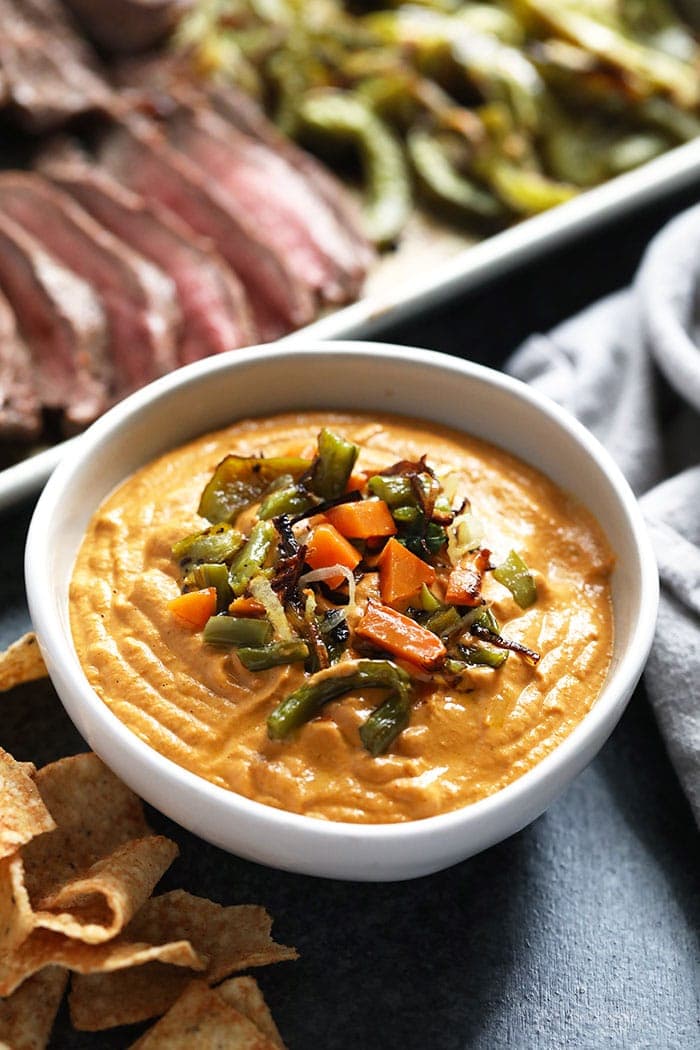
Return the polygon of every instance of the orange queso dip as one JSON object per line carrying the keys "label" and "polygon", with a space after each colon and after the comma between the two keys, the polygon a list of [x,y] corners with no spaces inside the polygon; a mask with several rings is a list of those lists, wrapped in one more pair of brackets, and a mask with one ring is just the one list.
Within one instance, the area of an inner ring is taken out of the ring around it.
{"label": "orange queso dip", "polygon": [[163,755],[217,785],[274,807],[327,820],[374,823],[407,821],[447,812],[491,794],[522,775],[556,747],[585,716],[601,690],[611,658],[613,627],[610,586],[613,558],[597,523],[584,508],[537,471],[511,455],[472,437],[415,419],[307,412],[245,421],[187,444],[143,468],[114,491],[92,519],[77,559],[71,587],[72,631],[82,667],[98,695],[131,730]]}

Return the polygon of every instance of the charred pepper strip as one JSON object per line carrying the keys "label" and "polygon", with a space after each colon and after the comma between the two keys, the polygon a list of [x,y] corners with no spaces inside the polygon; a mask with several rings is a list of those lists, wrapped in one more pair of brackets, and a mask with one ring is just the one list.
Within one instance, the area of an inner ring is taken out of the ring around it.
{"label": "charred pepper strip", "polygon": [[263,619],[227,616],[212,616],[205,626],[203,635],[205,643],[221,646],[262,646],[267,644],[272,636],[272,628],[269,622]]}
{"label": "charred pepper strip", "polygon": [[218,464],[212,477],[202,492],[198,513],[213,523],[233,521],[241,510],[260,499],[271,483],[283,475],[290,475],[295,481],[310,467],[309,461],[296,457],[244,457],[230,454]]}
{"label": "charred pepper strip", "polygon": [[284,515],[294,515],[311,508],[314,504],[314,499],[305,489],[302,485],[293,483],[290,478],[289,483],[275,489],[264,498],[258,510],[258,517],[264,521]]}
{"label": "charred pepper strip", "polygon": [[288,641],[275,642],[259,647],[244,646],[237,649],[237,656],[245,668],[252,671],[261,671],[276,666],[305,661],[309,655],[309,648],[303,640],[297,639]]}
{"label": "charred pepper strip", "polygon": [[253,577],[261,572],[269,553],[277,541],[277,530],[272,522],[258,521],[253,527],[245,544],[235,557],[231,565],[229,576],[229,581],[234,595],[239,596],[244,593]]}
{"label": "charred pepper strip", "polygon": [[412,487],[409,478],[404,476],[393,476],[375,475],[368,480],[368,489],[372,494],[384,500],[391,509],[410,506],[416,509],[416,498]]}
{"label": "charred pepper strip", "polygon": [[222,522],[211,526],[201,532],[187,536],[172,546],[172,555],[179,560],[182,567],[186,569],[196,564],[207,563],[224,562],[231,558],[244,543],[244,535],[228,523]]}
{"label": "charred pepper strip", "polygon": [[537,589],[533,578],[525,562],[516,551],[511,550],[504,562],[493,571],[494,578],[511,592],[516,602],[522,609],[526,609],[537,600]]}
{"label": "charred pepper strip", "polygon": [[408,154],[419,181],[434,202],[458,215],[492,222],[504,216],[505,210],[499,201],[489,192],[460,173],[451,162],[439,138],[423,128],[415,127],[408,132],[406,142]]}
{"label": "charred pepper strip", "polygon": [[217,612],[224,612],[232,601],[233,595],[228,578],[228,570],[225,564],[216,563],[212,564],[205,564],[196,566],[184,581],[187,587],[191,583],[195,589],[214,587],[217,592]]}
{"label": "charred pepper strip", "polygon": [[[409,675],[392,662],[385,660],[361,660],[339,665],[332,669],[319,672],[313,676],[278,705],[269,716],[267,724],[269,737],[274,740],[283,740],[293,731],[312,719],[325,703],[351,692],[374,688],[390,689],[400,698],[407,711],[410,705],[411,689]],[[373,735],[370,730],[370,740]]]}
{"label": "charred pepper strip", "polygon": [[496,669],[502,666],[508,658],[508,652],[484,645],[485,646],[458,646],[459,659],[468,667],[484,666]]}
{"label": "charred pepper strip", "polygon": [[350,140],[357,148],[362,160],[366,188],[364,214],[368,236],[379,246],[389,246],[397,240],[408,218],[411,207],[411,191],[409,175],[401,146],[391,130],[373,110],[368,102],[359,96],[339,90],[326,89],[307,94],[302,100],[299,109],[300,118],[307,129],[322,136]]}
{"label": "charred pepper strip", "polygon": [[362,743],[372,756],[376,757],[386,751],[396,738],[408,725],[410,716],[411,702],[410,688],[399,687],[395,695],[391,696],[386,700],[371,714],[360,728],[359,733]]}
{"label": "charred pepper strip", "polygon": [[315,493],[324,500],[336,499],[343,495],[359,452],[358,446],[324,427],[318,435],[318,454],[314,460],[311,469],[310,486]]}

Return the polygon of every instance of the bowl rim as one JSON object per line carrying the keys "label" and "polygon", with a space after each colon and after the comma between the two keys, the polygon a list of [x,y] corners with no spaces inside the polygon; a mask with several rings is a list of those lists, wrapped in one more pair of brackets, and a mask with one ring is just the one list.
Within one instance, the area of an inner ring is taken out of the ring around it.
{"label": "bowl rim", "polygon": [[[658,604],[659,584],[654,551],[639,507],[630,486],[606,449],[577,419],[546,396],[513,377],[483,365],[432,350],[398,344],[359,340],[310,340],[301,346],[287,347],[283,341],[239,349],[187,365],[155,381],[118,403],[87,429],[49,479],[37,503],[29,527],[25,551],[25,579],[31,618],[50,674],[70,685],[71,701],[61,699],[71,718],[74,709],[88,711],[94,724],[111,737],[122,756],[132,756],[149,775],[209,803],[257,821],[268,830],[296,830],[308,837],[347,843],[372,841],[412,843],[457,829],[463,833],[510,805],[538,795],[549,781],[560,775],[603,734],[601,744],[618,719],[636,684],[652,643]],[[59,618],[51,613],[53,602],[45,602],[46,561],[50,552],[53,512],[94,452],[132,419],[147,411],[150,406],[186,386],[195,378],[225,373],[247,364],[287,359],[290,354],[372,358],[386,361],[410,358],[411,362],[464,376],[500,389],[558,424],[592,458],[617,498],[634,541],[641,565],[640,594],[628,645],[592,707],[568,735],[530,769],[494,793],[446,813],[401,822],[385,823],[352,823],[298,814],[251,799],[208,781],[161,754],[131,731],[98,696],[85,676],[77,656],[70,631],[64,632]]]}

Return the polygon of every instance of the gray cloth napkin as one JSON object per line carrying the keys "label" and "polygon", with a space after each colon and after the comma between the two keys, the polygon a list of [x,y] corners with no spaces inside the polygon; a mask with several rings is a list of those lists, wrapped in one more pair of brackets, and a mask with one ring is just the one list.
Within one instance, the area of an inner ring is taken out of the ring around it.
{"label": "gray cloth napkin", "polygon": [[[661,583],[659,625],[645,673],[646,688],[672,761],[700,826],[700,415],[694,393],[700,392],[700,357],[695,299],[700,300],[700,208],[695,208],[674,220],[650,245],[633,286],[599,302],[546,335],[534,335],[509,359],[507,370],[553,398],[580,419],[610,451],[641,501],[658,561]],[[685,368],[682,382],[675,384],[680,396],[662,412],[658,403],[661,384],[655,361],[671,379],[681,343]]]}

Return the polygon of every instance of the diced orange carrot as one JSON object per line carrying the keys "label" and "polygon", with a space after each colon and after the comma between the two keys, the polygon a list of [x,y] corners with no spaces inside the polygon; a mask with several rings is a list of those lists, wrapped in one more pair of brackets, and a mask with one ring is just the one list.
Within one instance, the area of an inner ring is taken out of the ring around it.
{"label": "diced orange carrot", "polygon": [[389,604],[406,601],[416,594],[424,583],[429,586],[435,581],[436,575],[434,568],[418,557],[392,537],[386,545],[377,562],[380,574],[380,593],[383,601]]}
{"label": "diced orange carrot", "polygon": [[388,506],[384,500],[376,499],[368,499],[355,502],[342,504],[325,511],[325,516],[343,536],[353,539],[366,539],[371,537],[392,536],[398,531]]}
{"label": "diced orange carrot", "polygon": [[490,551],[484,548],[461,559],[457,566],[453,569],[448,578],[445,601],[451,604],[475,607],[482,603],[481,594],[483,575],[490,563]]}
{"label": "diced orange carrot", "polygon": [[356,626],[355,633],[386,651],[428,671],[435,670],[442,662],[446,654],[446,649],[439,637],[403,614],[389,607],[370,600],[363,616]]}
{"label": "diced orange carrot", "polygon": [[264,605],[256,599],[246,596],[240,596],[232,601],[228,608],[228,612],[235,616],[249,618],[255,618],[267,616],[266,610]]}
{"label": "diced orange carrot", "polygon": [[[357,549],[327,521],[317,526],[312,532],[307,540],[306,562],[314,569],[326,568],[338,564],[342,565],[352,570],[360,563],[361,556]],[[339,574],[325,581],[329,587],[334,588],[340,585],[345,578]]]}
{"label": "diced orange carrot", "polygon": [[211,616],[215,615],[217,604],[217,591],[215,587],[210,587],[199,590],[185,593],[176,597],[168,602],[168,607],[176,620],[182,625],[194,630],[202,630]]}
{"label": "diced orange carrot", "polygon": [[361,491],[365,486],[367,482],[367,475],[363,473],[351,473],[351,474],[346,485],[346,493],[357,491]]}

